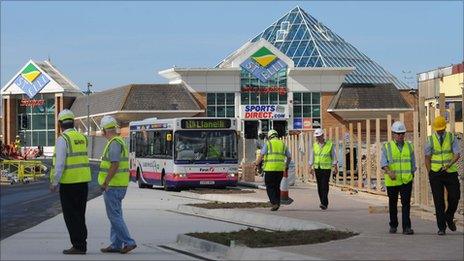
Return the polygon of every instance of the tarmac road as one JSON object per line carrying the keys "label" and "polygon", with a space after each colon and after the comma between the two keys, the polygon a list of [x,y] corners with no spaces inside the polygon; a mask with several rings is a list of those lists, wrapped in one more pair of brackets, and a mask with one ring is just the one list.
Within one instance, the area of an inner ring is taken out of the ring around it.
{"label": "tarmac road", "polygon": [[[49,189],[48,174],[44,180],[32,183],[1,186],[0,191],[0,205],[1,209],[0,214],[1,226],[0,241],[14,234],[34,226],[59,214],[62,212],[59,197],[59,193],[51,193]],[[88,200],[92,199],[101,195],[101,192],[97,183],[97,177],[98,163],[91,163],[92,177],[92,181],[89,186],[89,191]],[[45,165],[50,165],[52,160],[45,160]]]}

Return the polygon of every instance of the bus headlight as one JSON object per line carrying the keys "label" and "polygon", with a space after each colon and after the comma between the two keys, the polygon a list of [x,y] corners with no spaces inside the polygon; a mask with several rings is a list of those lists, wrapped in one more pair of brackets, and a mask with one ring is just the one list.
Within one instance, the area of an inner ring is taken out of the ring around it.
{"label": "bus headlight", "polygon": [[183,178],[187,177],[187,174],[185,173],[174,173],[173,176],[175,178]]}

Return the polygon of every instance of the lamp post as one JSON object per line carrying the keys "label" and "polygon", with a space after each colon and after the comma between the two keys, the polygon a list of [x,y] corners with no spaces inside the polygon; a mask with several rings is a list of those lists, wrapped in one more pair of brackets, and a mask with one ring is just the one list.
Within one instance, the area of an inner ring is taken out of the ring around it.
{"label": "lamp post", "polygon": [[86,98],[87,112],[87,136],[91,137],[90,136],[90,117],[89,119],[90,111],[90,106],[89,99],[90,91],[90,87],[92,87],[92,85],[89,81],[87,84]]}

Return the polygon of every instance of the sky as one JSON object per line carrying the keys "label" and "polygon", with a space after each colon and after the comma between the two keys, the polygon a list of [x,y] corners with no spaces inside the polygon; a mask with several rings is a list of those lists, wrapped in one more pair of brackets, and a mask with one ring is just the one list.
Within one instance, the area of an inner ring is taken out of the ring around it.
{"label": "sky", "polygon": [[258,1],[254,2],[236,1],[167,1],[101,1],[97,2],[81,1],[2,1],[0,5],[1,9],[1,48],[1,83],[2,87],[31,59],[41,61],[48,59],[69,78],[84,90],[88,81],[92,83],[94,92],[134,83],[167,83],[157,72],[174,66],[201,68],[212,67],[296,6],[300,7],[401,80],[414,85],[416,73],[463,62],[463,16],[464,8],[463,1],[274,1]]}

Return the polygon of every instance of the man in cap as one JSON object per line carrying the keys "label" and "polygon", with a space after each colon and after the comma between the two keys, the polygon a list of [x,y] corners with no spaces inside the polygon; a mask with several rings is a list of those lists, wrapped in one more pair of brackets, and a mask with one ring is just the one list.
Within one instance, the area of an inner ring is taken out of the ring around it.
{"label": "man in cap", "polygon": [[128,148],[124,140],[116,132],[118,125],[115,119],[110,116],[104,116],[101,121],[101,128],[104,136],[108,141],[103,151],[98,178],[98,182],[102,189],[106,210],[107,216],[111,224],[111,229],[110,238],[111,244],[107,247],[100,250],[106,253],[118,252],[124,254],[129,252],[137,247],[136,242],[131,237],[127,227],[123,218],[122,207],[122,201],[126,193],[129,180]]}
{"label": "man in cap", "polygon": [[333,170],[334,175],[338,175],[338,169],[335,148],[331,140],[325,140],[324,134],[323,130],[319,128],[315,130],[314,135],[316,140],[313,144],[313,150],[310,151],[309,165],[311,173],[316,176],[317,185],[320,202],[319,206],[322,210],[326,210],[328,206],[328,199],[329,185],[330,175]]}
{"label": "man in cap", "polygon": [[71,249],[63,250],[63,254],[85,254],[87,249],[87,230],[85,222],[85,215],[88,192],[88,184],[91,180],[91,173],[89,163],[87,148],[88,144],[87,137],[80,133],[74,129],[74,114],[69,110],[65,109],[59,113],[58,118],[59,125],[62,132],[59,138],[57,139],[53,156],[53,167],[50,174],[50,191],[56,192],[59,186],[59,191],[63,215],[70,237],[72,245]]}
{"label": "man in cap", "polygon": [[398,224],[397,211],[398,195],[401,194],[402,214],[402,224],[403,234],[410,235],[415,233],[411,228],[410,211],[410,204],[413,180],[416,167],[413,146],[409,141],[405,141],[404,137],[407,130],[403,122],[395,121],[392,126],[393,140],[388,142],[382,147],[381,160],[381,167],[385,172],[385,184],[389,201],[390,228],[389,233],[396,233]]}
{"label": "man in cap", "polygon": [[[437,224],[439,230],[437,235],[445,235],[446,226],[452,231],[456,231],[456,226],[454,222],[454,215],[456,211],[460,197],[460,186],[458,176],[456,163],[460,156],[459,148],[457,139],[455,135],[446,131],[446,118],[439,116],[434,119],[433,126],[435,133],[428,137],[425,149],[425,161],[426,167],[429,173],[429,179],[435,207]],[[444,187],[446,187],[448,194],[448,207],[445,213]]]}
{"label": "man in cap", "polygon": [[280,184],[283,177],[284,171],[288,170],[288,167],[291,161],[291,155],[288,149],[283,141],[278,138],[278,133],[274,130],[270,130],[268,133],[268,140],[264,145],[259,156],[255,163],[256,167],[260,165],[261,161],[263,161],[264,181],[265,179],[266,190],[269,198],[272,205],[271,211],[275,211],[279,209],[280,205]]}

